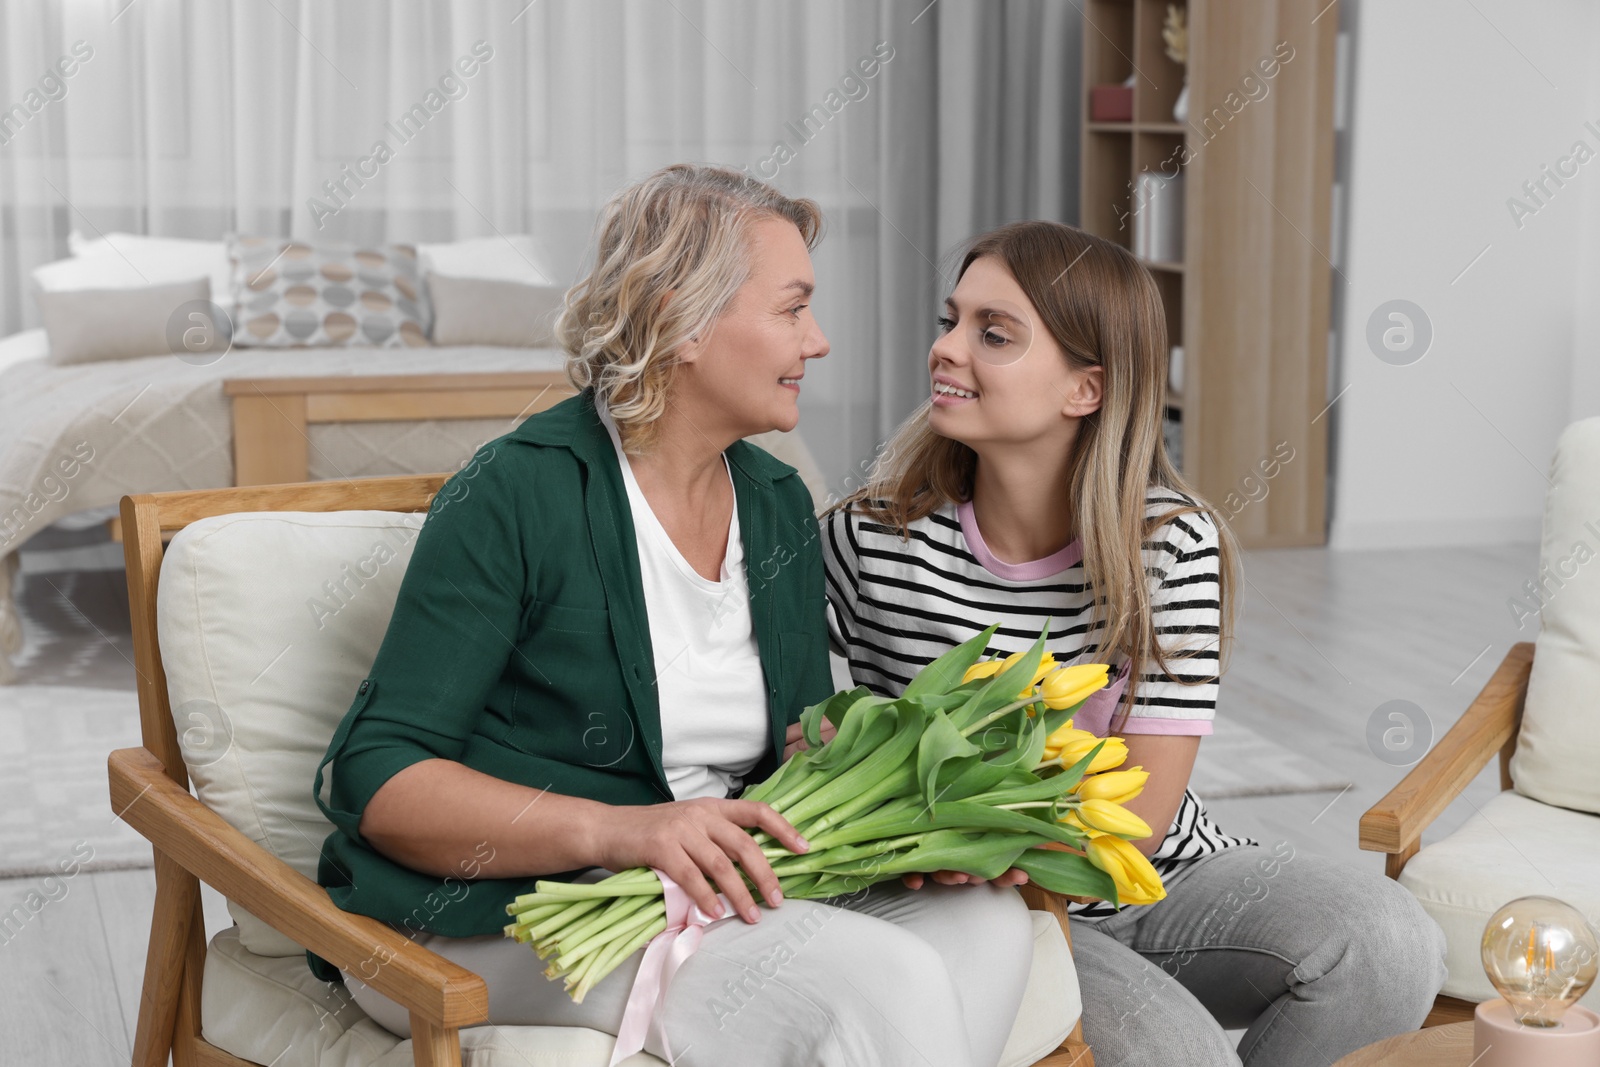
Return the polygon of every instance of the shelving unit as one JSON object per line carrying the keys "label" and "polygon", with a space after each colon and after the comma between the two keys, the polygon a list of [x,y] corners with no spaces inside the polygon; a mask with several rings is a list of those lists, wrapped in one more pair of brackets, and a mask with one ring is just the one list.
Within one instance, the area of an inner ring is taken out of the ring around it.
{"label": "shelving unit", "polygon": [[[1167,415],[1181,424],[1181,469],[1199,492],[1224,512],[1242,544],[1253,548],[1326,543],[1327,366],[1331,265],[1328,258],[1333,164],[1333,68],[1339,9],[1284,0],[1188,0],[1188,67],[1168,59],[1162,33],[1169,0],[1086,0],[1080,227],[1132,249],[1135,176],[1148,170],[1182,171],[1185,185],[1184,261],[1145,261],[1166,306],[1169,343],[1185,348],[1183,394],[1168,396]],[[1134,75],[1132,121],[1090,121],[1090,87],[1123,82]],[[1188,75],[1188,122],[1176,122],[1171,113]],[[1277,61],[1273,77],[1263,77],[1261,61]],[[1295,451],[1283,462],[1283,443]]]}

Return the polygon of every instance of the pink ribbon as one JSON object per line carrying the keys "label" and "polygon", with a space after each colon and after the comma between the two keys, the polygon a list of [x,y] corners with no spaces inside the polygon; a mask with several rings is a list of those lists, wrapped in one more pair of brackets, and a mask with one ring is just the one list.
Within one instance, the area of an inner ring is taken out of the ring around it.
{"label": "pink ribbon", "polygon": [[[612,1067],[643,1048],[651,1025],[665,1001],[671,981],[677,970],[698,948],[706,926],[734,916],[736,912],[726,896],[719,893],[717,899],[725,909],[722,917],[715,919],[698,907],[678,884],[661,869],[651,868],[662,882],[668,926],[648,943],[633,983],[608,1067]],[[660,1031],[662,1051],[669,1063],[673,1058],[663,1026]]]}

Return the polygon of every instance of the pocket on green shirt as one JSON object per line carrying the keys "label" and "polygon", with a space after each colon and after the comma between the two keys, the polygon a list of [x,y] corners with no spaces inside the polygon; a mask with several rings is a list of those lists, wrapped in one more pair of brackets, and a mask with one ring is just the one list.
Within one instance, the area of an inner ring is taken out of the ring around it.
{"label": "pocket on green shirt", "polygon": [[613,768],[630,753],[636,741],[633,720],[611,633],[609,611],[601,607],[551,603],[535,600],[527,612],[527,633],[518,645],[519,655],[513,657],[516,688],[501,743],[530,755],[591,768]]}

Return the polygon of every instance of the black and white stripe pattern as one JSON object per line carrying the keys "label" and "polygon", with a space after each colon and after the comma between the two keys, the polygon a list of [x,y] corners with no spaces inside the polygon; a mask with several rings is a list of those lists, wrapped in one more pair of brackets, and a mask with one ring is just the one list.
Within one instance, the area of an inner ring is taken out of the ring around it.
{"label": "black and white stripe pattern", "polygon": [[[853,681],[881,694],[899,693],[924,664],[994,623],[1000,624],[987,653],[1002,656],[1028,647],[1049,620],[1047,646],[1059,663],[1094,662],[1096,637],[1103,625],[1092,617],[1096,597],[1080,559],[1056,573],[1027,580],[1004,579],[986,569],[968,545],[955,505],[949,505],[909,525],[907,536],[852,511],[838,510],[825,519],[822,533],[833,650],[846,658]],[[1195,684],[1175,682],[1147,661],[1124,732],[1204,733],[1214,715],[1218,688],[1220,606],[1218,532],[1208,516],[1193,512],[1167,521],[1144,542],[1143,557],[1158,640],[1165,652],[1192,651],[1192,657],[1168,660],[1171,673]],[[1210,820],[1200,799],[1187,789],[1175,818],[1151,862],[1164,881],[1201,856],[1254,841],[1226,834]],[[1194,502],[1170,489],[1153,486],[1147,495],[1148,518]],[[1115,913],[1108,904],[1070,905],[1072,915],[1097,919]]]}

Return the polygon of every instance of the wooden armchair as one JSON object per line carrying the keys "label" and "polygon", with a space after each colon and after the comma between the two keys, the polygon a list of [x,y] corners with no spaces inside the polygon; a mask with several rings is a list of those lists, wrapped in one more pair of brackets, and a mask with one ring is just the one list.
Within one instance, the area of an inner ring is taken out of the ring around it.
{"label": "wooden armchair", "polygon": [[[1540,616],[1537,643],[1515,643],[1466,712],[1395,788],[1361,817],[1360,847],[1387,854],[1386,871],[1412,892],[1444,932],[1448,977],[1425,1026],[1471,1019],[1475,1004],[1496,996],[1481,965],[1481,938],[1491,915],[1510,900],[1536,895],[1557,897],[1600,922],[1600,723],[1600,572],[1591,561],[1600,531],[1593,518],[1600,506],[1600,417],[1571,423],[1561,434],[1552,461],[1544,512],[1537,596],[1531,598]],[[1422,834],[1498,752],[1501,793],[1484,803],[1455,833],[1422,847]],[[1585,1006],[1600,1009],[1600,989],[1584,997]]]}
{"label": "wooden armchair", "polygon": [[[484,980],[418,945],[387,925],[337,908],[313,880],[316,850],[327,831],[309,796],[313,768],[345,709],[343,702],[375,655],[409,552],[350,600],[330,626],[296,652],[263,649],[240,679],[219,675],[215,662],[228,659],[228,634],[292,612],[304,590],[282,589],[289,560],[305,561],[319,538],[342,540],[328,560],[348,559],[351,547],[389,530],[414,533],[446,473],[124,496],[121,511],[138,680],[143,747],[113,751],[108,762],[112,808],[153,844],[157,891],[133,1056],[134,1067],[179,1067],[314,1064],[439,1067],[474,1067],[543,1067],[552,1042],[562,1063],[605,1062],[612,1039],[578,1027],[472,1027],[488,1019]],[[1004,1062],[1063,1067],[1093,1067],[1078,1024],[1057,1048],[1058,1021],[1041,1046],[1036,1020],[1051,1011],[1078,1011],[1064,902],[1031,886],[1023,891],[1035,913],[1035,971]],[[311,760],[295,790],[274,797],[261,779],[239,774],[251,808],[271,808],[284,818],[265,826],[224,811],[231,775],[250,757],[256,731],[273,711],[307,716],[310,727],[276,731],[304,744],[296,757]],[[218,1017],[212,963],[241,981],[238,961],[288,976],[282,1011],[254,1008],[282,1032],[291,1009],[304,1015],[287,1048],[257,1047],[251,1026]],[[367,983],[410,1011],[411,1047],[361,1014],[341,986],[323,987],[305,966],[300,946],[351,972],[376,956],[386,961]],[[218,611],[239,610],[244,626],[185,626],[199,593],[190,572],[208,574],[209,590],[224,589]],[[201,880],[227,898],[238,924],[206,944],[199,894]],[[218,568],[236,567],[260,584],[249,598],[220,582]],[[201,690],[215,695],[209,724],[193,707]],[[272,696],[275,676],[301,688]],[[321,580],[328,570],[313,559],[307,578]],[[660,1064],[641,1052],[628,1065]],[[201,727],[225,733],[226,749]],[[300,657],[276,675],[271,668],[292,656]],[[170,597],[160,593],[165,558]],[[191,677],[205,663],[204,688]]]}
{"label": "wooden armchair", "polygon": [[[1502,790],[1512,789],[1510,766],[1516,747],[1535,646],[1527,641],[1514,645],[1466,712],[1399,784],[1363,814],[1359,824],[1360,848],[1386,854],[1385,867],[1388,876],[1399,880],[1408,861],[1420,851],[1422,833],[1498,753]],[[1472,1020],[1476,1002],[1440,993],[1423,1027]]]}

